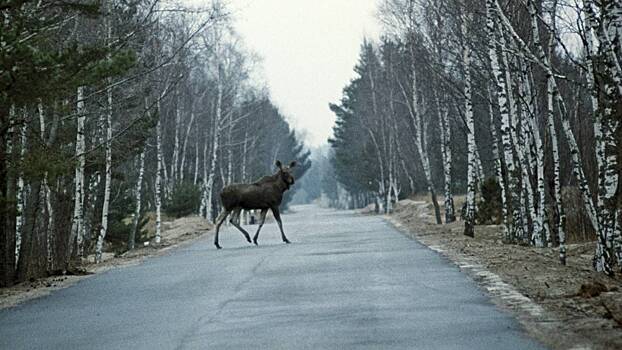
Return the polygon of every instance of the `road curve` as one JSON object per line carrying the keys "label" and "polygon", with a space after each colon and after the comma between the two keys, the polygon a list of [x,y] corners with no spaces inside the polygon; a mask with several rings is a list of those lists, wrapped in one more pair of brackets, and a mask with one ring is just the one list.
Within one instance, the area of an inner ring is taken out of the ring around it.
{"label": "road curve", "polygon": [[284,227],[292,245],[281,244],[276,224],[266,224],[259,239],[260,247],[250,246],[233,226],[225,227],[221,235],[222,250],[216,251],[209,236],[187,247],[173,250],[166,256],[150,259],[139,265],[112,270],[84,280],[71,287],[10,309],[0,310],[0,349],[544,349],[542,345],[526,336],[518,324],[510,315],[495,308],[482,291],[453,265],[422,245],[402,235],[380,217],[358,215],[352,212],[327,210],[311,206],[297,206],[294,214],[283,215]]}

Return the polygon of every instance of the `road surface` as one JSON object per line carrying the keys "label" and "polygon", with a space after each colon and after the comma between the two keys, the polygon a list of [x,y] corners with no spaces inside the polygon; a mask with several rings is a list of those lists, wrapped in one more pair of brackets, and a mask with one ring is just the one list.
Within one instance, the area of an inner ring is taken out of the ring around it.
{"label": "road surface", "polygon": [[473,282],[453,265],[422,245],[404,236],[378,216],[361,216],[352,212],[326,210],[311,206],[298,206],[294,214],[284,215],[283,220],[291,245],[282,244],[275,224],[266,224],[259,239],[260,247],[248,245],[241,234],[230,225],[221,234],[222,250],[217,251],[212,244],[212,236],[201,239],[189,246],[171,251],[167,256],[150,259],[139,265],[112,270],[81,281],[76,285],[13,308],[0,311],[0,349],[543,349],[542,345],[527,337],[518,324],[510,315],[495,308]]}

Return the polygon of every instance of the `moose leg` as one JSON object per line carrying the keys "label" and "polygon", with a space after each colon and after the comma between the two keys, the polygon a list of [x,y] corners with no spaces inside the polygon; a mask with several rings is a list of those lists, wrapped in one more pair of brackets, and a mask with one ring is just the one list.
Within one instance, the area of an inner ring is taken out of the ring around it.
{"label": "moose leg", "polygon": [[290,242],[285,235],[283,230],[281,218],[280,217],[280,213],[278,207],[273,207],[272,209],[271,207],[274,216],[277,221],[281,234],[282,239],[285,243],[289,244]]}
{"label": "moose leg", "polygon": [[219,244],[218,240],[220,227],[230,212],[229,210],[225,209],[221,212],[221,213],[216,220],[216,231],[214,241],[214,245],[218,248],[216,249],[221,249],[221,247]]}
{"label": "moose leg", "polygon": [[257,241],[259,234],[260,231],[265,221],[266,216],[267,212],[267,209],[262,209],[260,215],[260,222],[257,230],[255,235],[254,236],[253,241],[256,246],[258,244]]}
{"label": "moose leg", "polygon": [[251,243],[251,239],[249,233],[240,226],[240,218],[241,208],[236,208],[235,210],[234,208],[230,221],[235,227],[243,233],[246,239],[249,243]]}

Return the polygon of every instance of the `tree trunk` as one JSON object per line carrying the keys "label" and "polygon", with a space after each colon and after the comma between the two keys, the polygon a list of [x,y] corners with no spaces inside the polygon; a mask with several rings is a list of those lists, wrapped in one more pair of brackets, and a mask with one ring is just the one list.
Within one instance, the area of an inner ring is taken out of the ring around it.
{"label": "tree trunk", "polygon": [[229,113],[228,131],[227,140],[228,144],[227,149],[227,174],[226,185],[230,184],[234,181],[233,166],[233,130],[234,126],[233,119],[233,113]]}
{"label": "tree trunk", "polygon": [[[585,24],[587,36],[587,58],[588,74],[587,79],[591,92],[592,109],[595,117],[594,130],[596,141],[596,156],[598,167],[598,198],[597,202],[600,226],[603,232],[596,254],[597,269],[606,270],[604,265],[612,265],[617,261],[622,267],[622,247],[620,247],[620,231],[618,213],[618,188],[619,184],[618,149],[618,135],[619,121],[615,115],[617,101],[622,97],[622,87],[620,67],[615,49],[609,39],[609,21],[614,21],[613,2],[603,3],[600,9],[600,22],[596,17],[593,0],[586,0],[585,5]],[[605,261],[608,257],[610,261]]]}
{"label": "tree trunk", "polygon": [[179,156],[180,151],[179,148],[180,140],[179,135],[179,131],[181,127],[181,106],[180,108],[181,101],[179,89],[177,89],[176,96],[175,118],[174,129],[174,138],[173,153],[171,162],[170,167],[170,183],[167,183],[167,185],[170,189],[173,183],[177,182],[179,175],[178,176]]}
{"label": "tree trunk", "polygon": [[[418,87],[414,49],[411,47],[411,66],[410,70],[412,75],[411,78],[412,97],[411,101],[408,105],[409,114],[413,123],[415,130],[415,137],[414,139],[415,145],[420,157],[426,180],[428,191],[430,194],[433,206],[434,206],[436,223],[438,224],[442,224],[440,210],[431,176],[431,172],[429,158],[426,150],[424,146],[424,130],[425,126],[422,120],[422,116],[419,108],[418,97]],[[405,98],[407,98],[407,94],[403,88],[402,92]]]}
{"label": "tree trunk", "polygon": [[440,144],[441,148],[441,153],[443,165],[444,183],[444,197],[445,219],[445,223],[450,223],[456,220],[455,215],[454,203],[451,185],[452,181],[451,173],[452,167],[451,135],[451,129],[449,123],[447,108],[441,108],[437,97],[437,108],[439,116],[439,127],[441,138]]}
{"label": "tree trunk", "polygon": [[162,162],[163,157],[162,153],[161,134],[162,134],[161,127],[161,112],[160,99],[157,103],[158,107],[158,119],[156,127],[156,162],[155,195],[156,222],[155,235],[155,242],[156,244],[160,243],[161,239],[161,212],[162,200],[161,196],[162,178],[163,165]]}
{"label": "tree trunk", "polygon": [[[517,137],[518,150],[517,151],[521,172],[522,193],[525,204],[523,207],[528,215],[523,215],[523,231],[526,234],[531,233],[528,241],[537,247],[543,247],[546,238],[543,229],[543,221],[538,220],[538,214],[536,211],[536,199],[531,181],[531,157],[530,153],[532,140],[532,135],[528,123],[534,113],[531,110],[535,101],[531,101],[527,107],[529,92],[527,75],[524,67],[521,64],[521,73],[518,80],[518,94],[520,102],[520,118],[516,133]],[[533,230],[530,230],[528,218],[531,218],[533,223]]]}
{"label": "tree trunk", "polygon": [[554,119],[554,92],[553,85],[549,77],[547,84],[547,126],[551,140],[551,144],[553,160],[553,179],[554,187],[553,191],[554,195],[555,205],[557,213],[557,223],[559,246],[559,255],[561,264],[566,265],[566,242],[565,225],[566,221],[564,209],[562,203],[562,199],[560,175],[560,160],[557,136]]}
{"label": "tree trunk", "polygon": [[184,181],[185,168],[186,152],[188,140],[195,117],[194,111],[192,111],[190,115],[190,119],[187,126],[186,131],[184,138],[183,144],[182,145],[181,158],[179,170],[179,175],[180,181]]}
{"label": "tree trunk", "polygon": [[198,180],[199,164],[199,137],[197,132],[197,137],[195,141],[195,156],[194,169],[193,184],[196,185]]}
{"label": "tree trunk", "polygon": [[204,188],[204,194],[206,198],[205,209],[205,218],[213,222],[212,200],[214,183],[216,172],[216,168],[219,149],[220,121],[222,114],[222,107],[223,89],[221,75],[221,68],[219,65],[217,75],[217,90],[216,109],[212,139],[212,149],[208,174],[208,178]]}
{"label": "tree trunk", "polygon": [[[532,1],[529,1],[529,9],[532,20],[532,26],[535,46],[538,51],[539,58],[532,54],[525,43],[515,31],[498,3],[496,3],[497,11],[503,24],[508,30],[516,42],[520,44],[520,49],[528,55],[545,70],[550,90],[557,105],[560,111],[560,117],[563,131],[570,149],[571,156],[573,167],[573,171],[582,194],[585,207],[593,227],[598,234],[598,238],[599,244],[603,244],[606,240],[600,227],[588,183],[584,173],[579,149],[568,119],[568,113],[563,98],[559,93],[556,82],[555,77],[548,58],[540,42],[537,20],[537,14],[535,6]],[[612,274],[613,272],[608,262],[602,265],[596,265],[597,270],[604,271],[608,274]],[[602,261],[610,261],[609,257],[605,257]],[[607,251],[602,253],[606,255]]]}
{"label": "tree trunk", "polygon": [[500,157],[498,145],[499,142],[497,136],[495,117],[493,109],[493,99],[492,94],[489,90],[488,98],[489,96],[489,110],[492,151],[493,157],[495,164],[495,175],[500,189],[502,209],[502,215],[504,234],[505,240],[510,241],[510,234],[509,230],[510,224],[509,211],[504,177],[503,172],[502,161]]}
{"label": "tree trunk", "polygon": [[112,165],[112,105],[113,101],[112,92],[112,88],[107,88],[107,103],[108,101],[106,119],[105,159],[105,171],[104,194],[102,212],[101,224],[96,246],[96,252],[95,259],[96,263],[100,263],[102,258],[103,245],[107,233],[108,225],[108,218],[110,201]]}
{"label": "tree trunk", "polygon": [[[464,93],[465,97],[465,115],[467,130],[467,186],[465,224],[464,235],[474,238],[475,214],[475,204],[476,178],[475,180],[476,164],[475,153],[476,149],[472,99],[470,63],[471,61],[471,51],[466,43],[463,47],[462,61],[465,77]],[[461,27],[462,37],[466,37],[466,25],[463,20]]]}
{"label": "tree trunk", "polygon": [[24,217],[23,213],[25,208],[24,185],[23,170],[23,163],[25,154],[26,140],[26,119],[27,121],[26,109],[24,109],[24,117],[22,122],[19,126],[19,143],[18,172],[16,195],[16,203],[17,211],[15,233],[15,263],[19,264],[19,259],[22,237],[22,229],[24,221]]}
{"label": "tree trunk", "polygon": [[71,231],[67,252],[68,252],[67,261],[72,256],[74,244],[77,248],[77,256],[81,257],[83,254],[84,228],[84,212],[83,208],[84,200],[84,172],[86,160],[85,149],[85,132],[84,128],[86,113],[84,102],[84,85],[77,88],[77,122],[76,145],[75,152],[78,162],[75,171],[74,210]]}
{"label": "tree trunk", "polygon": [[[494,26],[495,22],[492,15],[493,8],[495,0],[487,0],[487,6],[488,18],[487,22],[488,34],[489,57],[497,92],[496,96],[500,110],[502,124],[501,125],[501,138],[503,150],[503,157],[507,168],[508,188],[506,192],[511,198],[509,207],[512,214],[511,226],[506,229],[509,234],[508,240],[511,242],[524,237],[520,207],[520,195],[522,192],[519,186],[518,179],[520,175],[517,171],[514,160],[510,109],[511,105],[508,95],[512,91],[509,91],[505,79],[509,78],[509,73],[504,77],[497,54],[496,47],[496,42]],[[506,40],[503,37],[503,33],[500,29],[499,38],[502,43]],[[502,47],[502,52],[507,48]],[[506,65],[506,71],[510,67]]]}
{"label": "tree trunk", "polygon": [[206,131],[205,133],[203,149],[203,167],[202,165],[203,174],[201,188],[201,202],[199,212],[199,216],[207,217],[207,213],[206,211],[208,206],[207,203],[208,197],[206,189],[206,183],[208,176],[208,145],[210,140],[209,136],[209,132]]}
{"label": "tree trunk", "polygon": [[139,170],[138,177],[135,190],[135,194],[136,202],[132,226],[129,236],[128,241],[128,250],[133,250],[135,246],[136,235],[139,228],[141,213],[142,185],[144,173],[145,161],[145,150],[143,149],[140,155],[139,160]]}
{"label": "tree trunk", "polygon": [[521,59],[521,66],[523,67],[521,88],[524,101],[528,101],[530,108],[524,112],[529,116],[524,121],[524,134],[532,137],[535,145],[536,186],[537,190],[537,200],[534,195],[533,200],[538,202],[537,211],[533,217],[533,231],[532,240],[536,246],[550,246],[552,242],[546,219],[546,200],[544,172],[544,146],[541,138],[539,125],[536,116],[536,112],[534,107],[537,102],[532,93],[526,63]]}
{"label": "tree trunk", "polygon": [[[42,196],[45,202],[45,207],[48,220],[45,230],[47,253],[47,267],[48,271],[52,271],[54,268],[54,260],[55,242],[56,238],[54,233],[53,224],[54,213],[51,201],[51,191],[48,182],[48,173],[47,171],[43,173],[42,186]],[[49,144],[46,140],[45,131],[46,133],[45,122],[45,117],[42,103],[39,101],[38,107],[41,142],[49,147]]]}
{"label": "tree trunk", "polygon": [[[15,234],[16,222],[14,213],[15,207],[12,201],[2,201],[0,211],[0,287],[7,287],[13,285],[15,278],[16,265],[15,262]],[[0,136],[0,198],[14,198],[15,194],[16,180],[10,175],[9,170],[12,154],[11,150],[12,146],[11,134],[7,129],[0,127],[1,131]],[[14,107],[11,107],[11,112],[7,113],[0,113],[0,117],[1,125],[10,125],[14,118]]]}

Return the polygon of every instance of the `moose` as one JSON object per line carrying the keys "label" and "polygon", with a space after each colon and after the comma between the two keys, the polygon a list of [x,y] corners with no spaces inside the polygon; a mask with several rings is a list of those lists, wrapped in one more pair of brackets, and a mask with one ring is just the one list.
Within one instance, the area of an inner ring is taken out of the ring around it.
{"label": "moose", "polygon": [[[291,171],[296,165],[296,161],[292,161],[288,166],[284,166],[278,159],[275,164],[278,169],[276,173],[270,176],[265,176],[253,183],[247,184],[232,184],[224,187],[220,194],[223,210],[216,220],[216,230],[214,244],[218,249],[222,249],[219,243],[219,231],[222,224],[229,214],[232,213],[230,221],[235,227],[243,233],[247,241],[256,245],[260,231],[264,223],[268,209],[271,210],[278,224],[283,242],[290,243],[284,233],[280,216],[279,207],[281,203],[284,192],[290,188],[295,182]],[[253,238],[252,243],[249,233],[240,226],[240,214],[243,209],[248,210],[257,209],[261,210],[258,228]]]}

